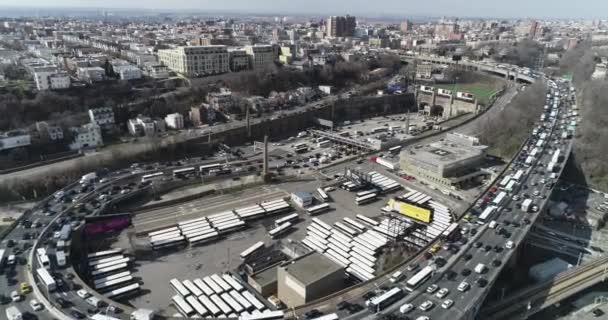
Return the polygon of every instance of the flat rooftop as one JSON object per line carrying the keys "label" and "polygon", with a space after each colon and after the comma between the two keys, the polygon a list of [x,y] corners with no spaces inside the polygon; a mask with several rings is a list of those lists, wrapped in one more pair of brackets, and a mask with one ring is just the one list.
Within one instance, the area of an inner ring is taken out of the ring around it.
{"label": "flat rooftop", "polygon": [[449,141],[441,141],[417,147],[412,147],[402,152],[402,155],[412,158],[415,158],[428,163],[445,164],[453,163],[453,162],[476,157],[483,155],[487,147],[482,145],[475,146],[456,143]]}
{"label": "flat rooftop", "polygon": [[343,268],[332,261],[328,258],[314,251],[313,253],[299,258],[286,263],[282,266],[289,274],[305,285],[311,284],[323,279],[328,275],[340,270]]}

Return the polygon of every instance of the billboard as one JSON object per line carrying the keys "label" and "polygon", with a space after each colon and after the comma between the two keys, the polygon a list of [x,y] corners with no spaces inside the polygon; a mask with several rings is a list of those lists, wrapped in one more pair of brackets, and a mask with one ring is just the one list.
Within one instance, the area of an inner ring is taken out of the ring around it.
{"label": "billboard", "polygon": [[432,213],[431,209],[421,207],[411,204],[393,199],[392,198],[388,205],[395,211],[405,216],[421,222],[427,223],[431,222]]}

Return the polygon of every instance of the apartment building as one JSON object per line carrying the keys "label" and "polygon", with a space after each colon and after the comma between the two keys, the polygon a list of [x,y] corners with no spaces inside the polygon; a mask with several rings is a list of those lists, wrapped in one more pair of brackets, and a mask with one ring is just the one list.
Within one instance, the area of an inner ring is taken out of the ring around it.
{"label": "apartment building", "polygon": [[170,69],[177,72],[191,77],[212,75],[226,73],[230,71],[229,58],[229,54],[226,46],[222,45],[212,45],[208,46],[196,46],[180,47],[172,49],[158,50],[159,61],[165,65]]}
{"label": "apartment building", "polygon": [[267,67],[272,65],[276,59],[275,51],[272,45],[250,45],[245,47],[246,52],[250,56],[252,69],[263,69]]}

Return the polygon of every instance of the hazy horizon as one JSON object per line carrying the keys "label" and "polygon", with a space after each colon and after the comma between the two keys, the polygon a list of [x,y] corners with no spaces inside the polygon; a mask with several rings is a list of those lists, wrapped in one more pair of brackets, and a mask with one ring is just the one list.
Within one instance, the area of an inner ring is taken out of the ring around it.
{"label": "hazy horizon", "polygon": [[228,2],[223,2],[204,0],[174,0],[170,1],[152,0],[143,1],[139,0],[124,1],[112,0],[90,0],[86,1],[70,0],[56,0],[50,5],[48,1],[36,0],[21,1],[17,6],[13,0],[0,0],[0,6],[11,8],[28,10],[36,8],[41,9],[67,8],[82,9],[138,9],[172,11],[182,11],[186,10],[218,12],[232,12],[258,14],[295,14],[304,15],[349,14],[363,16],[451,16],[525,18],[533,17],[542,18],[602,18],[598,13],[605,14],[608,10],[608,1],[602,1],[582,0],[575,3],[570,0],[514,0],[496,3],[490,0],[428,0],[423,2],[419,1],[397,0],[386,0],[379,2],[372,2],[360,0],[309,0],[302,3],[292,0],[258,0],[254,1],[240,0],[232,0]]}

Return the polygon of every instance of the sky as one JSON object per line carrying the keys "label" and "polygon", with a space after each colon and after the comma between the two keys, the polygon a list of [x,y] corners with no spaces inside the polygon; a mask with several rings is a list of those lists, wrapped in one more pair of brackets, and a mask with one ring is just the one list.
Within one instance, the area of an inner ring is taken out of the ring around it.
{"label": "sky", "polygon": [[490,17],[519,18],[601,18],[608,13],[608,0],[381,0],[377,1],[363,0],[125,0],[20,0],[0,0],[0,6],[44,8],[59,7],[126,8],[140,8],[166,10],[194,9],[198,11],[224,11],[228,12],[278,14],[347,14],[363,16],[418,16],[422,15],[431,16]]}

